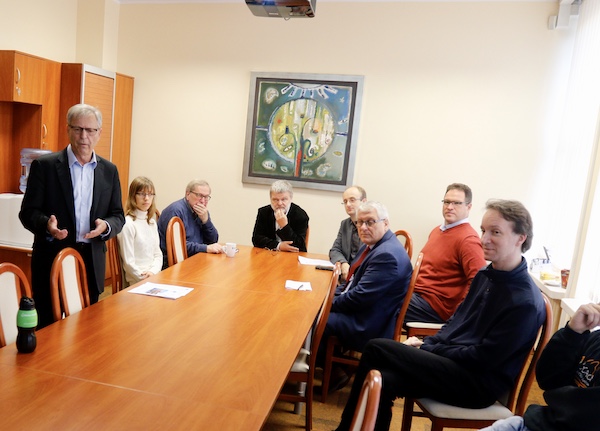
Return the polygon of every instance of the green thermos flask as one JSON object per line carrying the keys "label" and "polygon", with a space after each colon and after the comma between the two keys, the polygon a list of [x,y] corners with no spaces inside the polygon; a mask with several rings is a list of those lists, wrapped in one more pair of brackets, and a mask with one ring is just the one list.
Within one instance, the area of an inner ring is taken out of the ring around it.
{"label": "green thermos flask", "polygon": [[24,353],[30,353],[34,351],[37,344],[35,330],[38,323],[38,316],[35,307],[35,303],[33,299],[28,297],[22,297],[20,301],[20,306],[17,315],[17,327],[18,331],[16,345],[19,352]]}

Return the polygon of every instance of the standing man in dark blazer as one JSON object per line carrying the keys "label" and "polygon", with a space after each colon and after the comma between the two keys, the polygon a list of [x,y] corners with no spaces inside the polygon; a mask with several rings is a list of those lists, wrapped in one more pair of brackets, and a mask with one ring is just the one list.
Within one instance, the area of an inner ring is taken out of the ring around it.
{"label": "standing man in dark blazer", "polygon": [[252,236],[252,242],[255,247],[266,248],[273,250],[292,252],[307,252],[306,240],[309,218],[304,210],[292,202],[293,194],[292,186],[288,181],[278,180],[271,185],[270,192],[271,204],[263,207],[259,208]]}
{"label": "standing man in dark blazer", "polygon": [[32,261],[32,289],[39,317],[38,329],[53,322],[50,288],[50,271],[55,256],[65,247],[73,247],[81,254],[86,266],[90,302],[95,304],[104,289],[106,240],[117,235],[124,225],[124,218],[119,177],[116,166],[95,153],[94,149],[100,138],[102,130],[102,113],[96,108],[82,103],[70,108],[67,114],[67,125],[70,144],[64,150],[41,157],[32,163],[27,186],[19,217],[24,226],[34,234]]}

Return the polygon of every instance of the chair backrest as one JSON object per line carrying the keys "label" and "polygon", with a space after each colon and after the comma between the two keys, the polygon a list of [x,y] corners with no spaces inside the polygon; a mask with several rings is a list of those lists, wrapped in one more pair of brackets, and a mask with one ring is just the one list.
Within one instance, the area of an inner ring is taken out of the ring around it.
{"label": "chair backrest", "polygon": [[12,263],[0,263],[0,347],[3,347],[16,341],[18,331],[16,325],[16,318],[19,308],[20,300],[23,296],[28,297],[32,296],[30,285],[25,275],[21,269]]}
{"label": "chair backrest", "polygon": [[539,330],[537,338],[531,350],[531,359],[525,361],[519,374],[513,389],[509,395],[506,405],[515,415],[522,416],[527,406],[527,400],[535,375],[535,369],[540,356],[542,352],[552,335],[552,329],[553,315],[550,301],[545,294],[542,293],[545,305],[546,313],[546,318]]}
{"label": "chair backrest", "polygon": [[311,343],[311,351],[309,367],[310,372],[314,372],[317,353],[328,318],[335,293],[341,269],[340,264],[337,262],[334,268],[329,286],[328,294],[326,295],[316,320],[315,328],[313,332]]}
{"label": "chair backrest", "polygon": [[51,269],[50,280],[51,293],[54,321],[62,319],[64,312],[64,317],[71,315],[90,305],[85,264],[79,252],[72,248],[68,247],[59,252],[55,258]]}
{"label": "chair backrest", "polygon": [[123,275],[122,264],[120,255],[119,251],[118,240],[116,236],[106,241],[107,249],[107,262],[110,273],[111,282],[112,288],[112,293],[115,294],[123,289],[124,285],[123,280]]}
{"label": "chair backrest", "polygon": [[406,313],[414,290],[416,281],[419,273],[421,264],[423,259],[423,253],[421,252],[418,256],[413,268],[411,279],[401,307],[397,317],[396,325],[394,335],[394,340],[400,341],[404,322]]}
{"label": "chair backrest", "polygon": [[309,238],[310,234],[310,226],[308,226],[307,229],[305,239],[305,246],[308,251]]}
{"label": "chair backrest", "polygon": [[375,426],[382,384],[382,378],[381,373],[377,370],[370,370],[364,381],[354,416],[350,427],[350,431],[373,431]]}
{"label": "chair backrest", "polygon": [[178,217],[174,215],[169,221],[166,232],[166,242],[168,266],[172,266],[188,258],[187,252],[185,227],[182,220]]}
{"label": "chair backrest", "polygon": [[394,232],[398,240],[402,242],[409,257],[409,259],[412,259],[413,245],[413,241],[411,236],[407,231],[403,230],[398,230]]}

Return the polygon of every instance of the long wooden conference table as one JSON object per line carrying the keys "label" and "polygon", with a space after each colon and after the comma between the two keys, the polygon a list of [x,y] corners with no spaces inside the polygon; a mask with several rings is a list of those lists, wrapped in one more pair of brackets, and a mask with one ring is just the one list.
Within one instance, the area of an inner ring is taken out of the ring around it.
{"label": "long wooden conference table", "polygon": [[[38,347],[32,354],[18,354],[14,343],[0,349],[0,430],[244,430],[259,430],[269,414],[294,360],[308,333],[326,293],[332,274],[298,262],[298,254],[276,252],[239,245],[240,250],[234,258],[200,253],[148,279],[152,282],[194,288],[189,294],[175,300],[129,293],[133,286],[37,332]],[[312,291],[289,290],[284,288],[285,280],[311,282]],[[299,253],[310,258],[327,259],[322,255]]]}

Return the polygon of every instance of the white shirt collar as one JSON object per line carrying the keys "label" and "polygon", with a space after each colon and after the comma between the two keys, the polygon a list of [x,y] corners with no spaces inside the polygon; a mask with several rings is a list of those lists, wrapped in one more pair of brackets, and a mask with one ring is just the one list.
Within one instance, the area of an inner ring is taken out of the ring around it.
{"label": "white shirt collar", "polygon": [[445,231],[452,228],[465,223],[468,223],[469,221],[468,217],[463,219],[447,225],[442,224],[441,226],[440,224],[440,229],[441,231]]}

